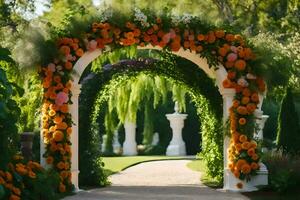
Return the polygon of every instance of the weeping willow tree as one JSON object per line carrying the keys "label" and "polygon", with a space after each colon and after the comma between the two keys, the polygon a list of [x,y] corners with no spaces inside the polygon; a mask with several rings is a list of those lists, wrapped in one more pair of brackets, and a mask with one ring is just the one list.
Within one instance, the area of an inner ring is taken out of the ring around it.
{"label": "weeping willow tree", "polygon": [[107,152],[112,150],[111,146],[112,146],[113,133],[119,126],[127,121],[136,123],[137,112],[142,109],[142,105],[144,105],[143,109],[144,116],[143,139],[143,144],[150,145],[152,141],[154,129],[153,118],[154,112],[158,105],[166,103],[168,94],[170,91],[173,95],[173,100],[178,102],[181,111],[185,111],[185,98],[186,90],[182,87],[161,76],[155,76],[142,73],[137,76],[124,83],[120,84],[110,95],[108,99],[108,104],[105,116],[105,128],[107,136],[105,143],[106,148],[105,151]]}

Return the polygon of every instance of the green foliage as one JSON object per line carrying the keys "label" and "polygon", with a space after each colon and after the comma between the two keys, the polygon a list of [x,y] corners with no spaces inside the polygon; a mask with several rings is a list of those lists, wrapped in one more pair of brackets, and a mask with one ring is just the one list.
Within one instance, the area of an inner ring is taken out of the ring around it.
{"label": "green foliage", "polygon": [[42,102],[42,97],[43,97],[41,84],[38,76],[35,72],[34,74],[27,74],[25,75],[26,79],[23,86],[25,90],[24,95],[23,95],[17,99],[18,104],[21,109],[21,113],[19,123],[18,121],[19,130],[20,132],[33,131],[38,131],[40,126],[40,106]]}
{"label": "green foliage", "polygon": [[3,65],[7,64],[5,60],[10,61],[8,51],[1,51],[1,58],[7,58],[4,60],[0,60],[0,150],[2,155],[0,157],[0,168],[4,168],[8,162],[11,156],[16,152],[18,145],[18,135],[16,123],[18,119],[20,114],[20,110],[17,104],[13,99],[13,97],[16,93],[15,87],[9,81],[7,78],[6,73],[3,68]]}
{"label": "green foliage", "polygon": [[278,119],[277,145],[278,148],[282,148],[283,152],[285,153],[289,153],[296,154],[300,152],[300,133],[299,118],[297,113],[295,109],[295,106],[293,98],[293,94],[290,88],[287,88],[285,96],[283,100],[282,100],[280,112]]}
{"label": "green foliage", "polygon": [[[92,84],[83,84],[82,90],[79,101],[79,155],[79,169],[80,167],[79,181],[80,185],[85,186],[103,186],[108,184],[107,177],[103,169],[103,163],[100,158],[100,150],[99,152],[100,143],[99,136],[97,131],[98,127],[90,123],[91,119],[90,115],[93,111],[93,106],[96,96],[95,91],[98,91],[101,84],[101,79],[97,77],[88,81]],[[94,129],[96,131],[90,131]]]}
{"label": "green foliage", "polygon": [[300,172],[299,168],[300,164],[300,160],[299,157],[293,157],[289,155],[282,154],[282,152],[275,152],[271,153],[268,153],[263,156],[262,161],[264,163],[265,163],[268,169],[269,173],[269,185],[268,187],[275,191],[282,193],[285,193],[297,191],[300,183]]}

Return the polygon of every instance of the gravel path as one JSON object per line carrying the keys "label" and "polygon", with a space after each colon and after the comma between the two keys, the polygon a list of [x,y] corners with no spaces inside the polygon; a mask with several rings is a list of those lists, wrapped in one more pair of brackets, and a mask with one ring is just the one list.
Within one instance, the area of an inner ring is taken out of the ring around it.
{"label": "gravel path", "polygon": [[110,177],[110,181],[112,182],[112,186],[167,186],[194,185],[199,186],[201,185],[200,178],[200,173],[193,171],[186,167],[186,164],[191,160],[166,160],[168,161],[163,161],[147,162],[131,167],[121,172]]}
{"label": "gravel path", "polygon": [[241,194],[229,192],[224,192],[209,188],[203,185],[200,181],[200,173],[192,171],[185,166],[191,160],[169,160],[167,161],[156,161],[143,163],[129,168],[117,174],[111,176],[110,179],[112,183],[112,186],[84,191],[80,192],[76,195],[65,198],[65,200],[240,200],[249,199]]}

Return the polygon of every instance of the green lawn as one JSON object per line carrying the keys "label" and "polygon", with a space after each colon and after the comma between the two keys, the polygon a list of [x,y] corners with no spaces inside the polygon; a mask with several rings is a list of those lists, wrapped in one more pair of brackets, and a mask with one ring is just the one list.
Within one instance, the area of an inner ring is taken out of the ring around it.
{"label": "green lawn", "polygon": [[161,160],[169,160],[182,159],[186,159],[186,157],[166,156],[123,156],[121,157],[102,157],[102,159],[105,165],[104,168],[105,169],[107,170],[107,173],[111,174],[116,173],[125,169],[129,167],[143,162]]}

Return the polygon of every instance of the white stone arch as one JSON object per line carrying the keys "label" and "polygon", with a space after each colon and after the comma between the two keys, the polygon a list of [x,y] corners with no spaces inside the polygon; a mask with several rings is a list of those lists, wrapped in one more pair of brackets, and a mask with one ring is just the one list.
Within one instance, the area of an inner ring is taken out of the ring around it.
{"label": "white stone arch", "polygon": [[[71,170],[72,174],[72,182],[77,190],[79,189],[78,184],[79,167],[78,152],[78,118],[79,120],[78,111],[78,100],[80,92],[81,86],[79,82],[81,76],[86,68],[89,64],[103,53],[103,51],[99,49],[90,52],[86,52],[75,64],[73,70],[73,85],[71,89],[72,95],[72,99],[70,100],[74,103],[70,106],[70,110],[74,124],[72,127],[73,132],[71,136],[72,148]],[[232,105],[233,100],[235,95],[235,89],[225,89],[222,84],[223,80],[227,77],[227,72],[224,66],[220,65],[210,68],[206,59],[201,57],[197,54],[188,50],[181,49],[177,52],[172,52],[181,57],[188,59],[194,63],[207,74],[209,78],[215,79],[219,91],[222,96],[223,100],[223,118],[224,124],[229,116],[229,109]],[[227,167],[227,150],[229,146],[230,137],[226,136],[224,138],[224,146],[223,150],[224,160],[224,185],[223,189],[227,190],[236,191],[251,191],[256,190],[256,185],[267,185],[267,171],[263,165],[257,176],[253,177],[250,182],[243,182],[243,189],[237,189],[236,184],[241,181],[235,177]],[[263,98],[264,97],[260,96],[260,101],[259,108],[256,113],[256,116],[263,118],[261,108]],[[152,49],[163,50],[160,48],[149,45],[145,47],[137,47],[140,49]],[[44,151],[43,147],[44,147],[42,140],[41,139],[41,155]]]}

